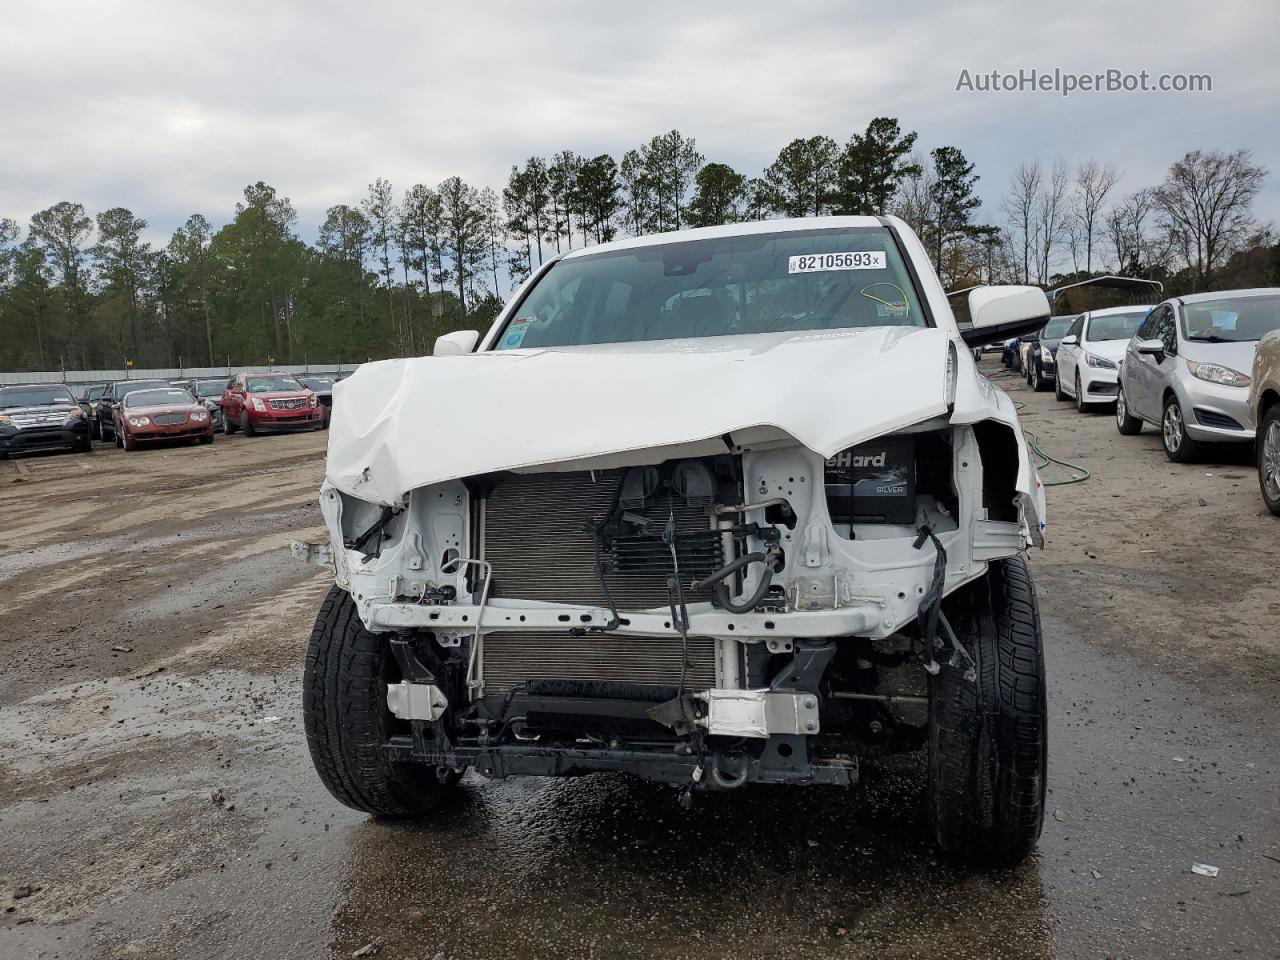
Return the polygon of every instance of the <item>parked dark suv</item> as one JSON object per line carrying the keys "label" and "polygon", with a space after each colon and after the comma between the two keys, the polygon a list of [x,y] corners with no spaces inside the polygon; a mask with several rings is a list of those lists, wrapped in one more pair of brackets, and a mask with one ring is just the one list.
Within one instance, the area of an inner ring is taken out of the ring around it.
{"label": "parked dark suv", "polygon": [[88,422],[76,398],[66,386],[58,384],[0,386],[0,459],[6,458],[12,453],[49,449],[69,449],[87,452],[92,450]]}

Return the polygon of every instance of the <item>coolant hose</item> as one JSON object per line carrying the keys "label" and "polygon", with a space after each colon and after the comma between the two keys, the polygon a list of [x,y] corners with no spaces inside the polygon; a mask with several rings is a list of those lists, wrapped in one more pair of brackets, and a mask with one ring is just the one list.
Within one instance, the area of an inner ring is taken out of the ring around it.
{"label": "coolant hose", "polygon": [[[713,597],[717,605],[735,614],[744,614],[750,612],[764,599],[771,584],[773,569],[767,562],[767,556],[762,551],[743,555],[715,571],[706,578],[693,584],[693,590],[704,589],[711,585]],[[725,582],[728,577],[749,565],[756,562],[765,563],[764,570],[753,594],[741,603],[735,602],[730,596]]]}

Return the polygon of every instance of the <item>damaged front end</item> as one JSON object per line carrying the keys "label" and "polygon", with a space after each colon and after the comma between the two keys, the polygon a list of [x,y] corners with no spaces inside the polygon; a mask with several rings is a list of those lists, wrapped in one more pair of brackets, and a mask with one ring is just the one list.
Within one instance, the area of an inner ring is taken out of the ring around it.
{"label": "damaged front end", "polygon": [[401,676],[388,681],[388,706],[396,721],[384,749],[401,759],[499,777],[623,770],[654,780],[726,790],[749,782],[849,784],[863,755],[922,747],[928,725],[928,677],[946,663],[968,671],[967,654],[948,624],[944,598],[985,573],[988,560],[1014,555],[1039,537],[1044,502],[1012,414],[987,397],[985,418],[967,415],[963,395],[947,412],[823,456],[780,429],[754,428],[727,433],[686,456],[664,448],[481,474],[419,486],[392,504],[370,503],[327,482],[320,500],[334,549],[326,556],[368,630],[387,635]]}

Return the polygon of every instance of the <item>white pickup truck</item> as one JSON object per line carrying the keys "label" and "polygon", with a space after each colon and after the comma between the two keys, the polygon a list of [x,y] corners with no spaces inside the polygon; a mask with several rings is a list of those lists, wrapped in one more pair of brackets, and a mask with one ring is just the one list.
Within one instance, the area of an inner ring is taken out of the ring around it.
{"label": "white pickup truck", "polygon": [[469,768],[489,778],[621,771],[703,792],[767,783],[852,786],[865,755],[927,750],[929,824],[941,848],[962,857],[1012,863],[1026,856],[1040,835],[1045,787],[1046,713],[1040,620],[1025,551],[1042,540],[1045,498],[1010,399],[975,369],[971,346],[1043,326],[1050,308],[1037,287],[983,287],[969,293],[971,326],[960,330],[922,244],[897,218],[838,217],[739,224],[636,238],[575,250],[546,263],[519,289],[485,336],[466,331],[440,337],[432,357],[371,362],[337,385],[321,507],[332,543],[315,554],[337,574],[312,633],[306,664],[305,724],[313,758],[324,784],[344,804],[379,815],[426,815]]}

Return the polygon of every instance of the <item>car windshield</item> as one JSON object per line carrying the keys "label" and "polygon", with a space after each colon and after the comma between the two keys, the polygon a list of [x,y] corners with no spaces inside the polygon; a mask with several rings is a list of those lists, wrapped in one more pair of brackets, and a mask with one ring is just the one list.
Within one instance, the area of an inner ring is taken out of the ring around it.
{"label": "car windshield", "polygon": [[1092,316],[1088,322],[1085,339],[1089,342],[1097,342],[1130,339],[1149,313],[1149,308],[1145,307],[1120,313]]}
{"label": "car windshield", "polygon": [[10,408],[59,404],[76,404],[76,400],[68,388],[60,385],[36,385],[32,386],[14,386],[0,388],[0,408]]}
{"label": "car windshield", "polygon": [[522,300],[496,342],[496,349],[565,346],[788,331],[803,331],[882,326],[927,326],[915,285],[890,231],[880,226],[748,234],[667,243],[570,258],[555,264]]}
{"label": "car windshield", "polygon": [[135,381],[137,382],[119,383],[116,386],[117,397],[122,398],[133,392],[138,390],[163,388],[168,389],[172,389],[172,385],[164,381]]}
{"label": "car windshield", "polygon": [[1052,318],[1042,330],[1040,334],[1040,339],[1053,340],[1057,340],[1065,336],[1077,317],[1075,316],[1064,316]]}
{"label": "car windshield", "polygon": [[299,391],[303,389],[300,383],[294,377],[283,375],[261,376],[247,378],[246,385],[248,392],[253,394],[280,391]]}
{"label": "car windshield", "polygon": [[124,402],[125,407],[134,407],[168,405],[190,405],[193,401],[193,397],[188,391],[178,388],[154,389],[135,390],[126,395]]}
{"label": "car windshield", "polygon": [[203,397],[221,397],[226,385],[226,380],[205,380],[203,381],[198,381],[196,385],[198,396]]}
{"label": "car windshield", "polygon": [[331,390],[333,381],[325,379],[309,378],[299,380],[303,385],[310,389],[318,391]]}
{"label": "car windshield", "polygon": [[86,389],[83,399],[90,401],[98,399],[102,395],[105,390],[105,385],[99,385],[97,386],[92,386]]}
{"label": "car windshield", "polygon": [[1271,331],[1280,329],[1280,294],[1227,298],[1187,303],[1183,307],[1183,319],[1184,335],[1188,340],[1204,342],[1225,342],[1256,341]]}

